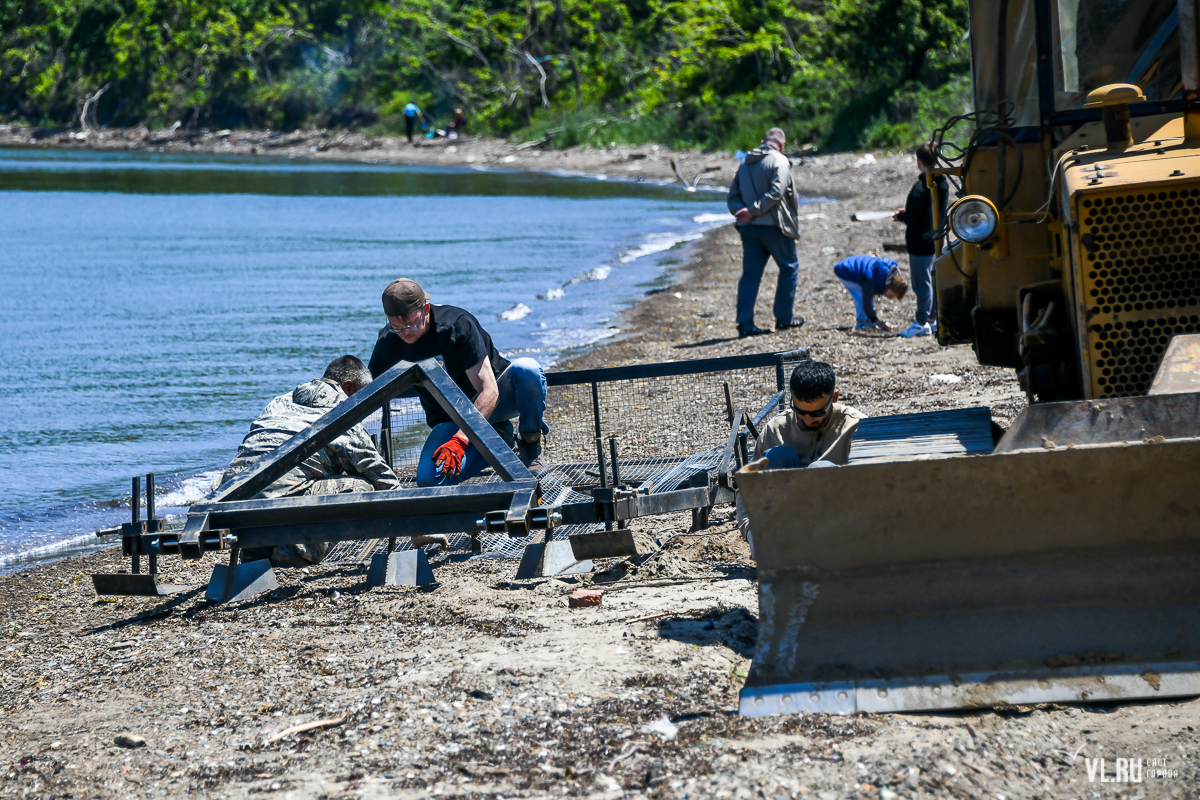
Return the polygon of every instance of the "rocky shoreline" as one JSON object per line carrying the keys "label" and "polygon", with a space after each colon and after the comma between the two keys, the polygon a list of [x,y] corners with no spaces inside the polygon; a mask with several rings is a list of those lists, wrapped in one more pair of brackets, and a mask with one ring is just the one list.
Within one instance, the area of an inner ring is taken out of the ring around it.
{"label": "rocky shoreline", "polygon": [[[435,555],[435,588],[366,590],[359,569],[333,566],[279,571],[280,589],[245,603],[208,607],[202,589],[216,561],[164,559],[164,581],[198,587],[169,599],[96,599],[86,574],[124,567],[114,551],[37,567],[0,581],[0,797],[399,797],[784,798],[1045,797],[1191,797],[1196,786],[1200,701],[1023,707],[992,711],[847,717],[812,715],[750,720],[736,716],[737,697],[755,641],[757,607],[753,562],[725,507],[701,536],[687,536],[687,515],[640,520],[633,527],[642,542],[671,539],[663,551],[627,562],[597,608],[570,609],[566,596],[589,579],[514,581],[515,561]],[[741,265],[737,232],[726,226],[680,252],[674,283],[625,312],[621,337],[570,362],[574,368],[803,348],[836,367],[844,399],[871,415],[987,404],[1004,424],[1025,404],[1010,371],[979,367],[968,348],[854,332],[851,304],[830,270],[836,259],[903,239],[898,225],[850,221],[853,211],[895,209],[913,180],[908,157],[865,159],[842,155],[813,158],[795,172],[804,193],[826,199],[805,208],[797,313],[808,319],[802,328],[741,341],[734,335],[733,300]],[[1085,759],[1144,758],[1144,783],[1102,786],[1090,780]],[[881,306],[881,317],[904,324],[912,317],[912,298]],[[775,272],[770,267],[759,300],[759,324],[769,323]],[[1153,775],[1151,759],[1160,759],[1167,778]]]}
{"label": "rocky shoreline", "polygon": [[144,127],[85,131],[0,124],[0,147],[15,147],[211,155],[233,157],[264,156],[307,160],[444,167],[531,170],[579,175],[603,176],[615,180],[644,180],[678,183],[672,161],[689,184],[701,178],[700,185],[726,185],[738,165],[731,153],[677,151],[655,145],[634,146],[552,148],[543,141],[517,142],[468,136],[460,139],[421,139],[409,144],[403,137],[371,135],[349,131],[299,130],[285,133],[249,130],[151,130]]}

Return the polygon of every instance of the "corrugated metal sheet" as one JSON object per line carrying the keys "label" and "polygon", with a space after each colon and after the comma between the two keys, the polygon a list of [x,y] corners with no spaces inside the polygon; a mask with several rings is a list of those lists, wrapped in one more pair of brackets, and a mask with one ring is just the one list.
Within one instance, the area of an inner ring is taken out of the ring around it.
{"label": "corrugated metal sheet", "polygon": [[884,462],[929,455],[970,455],[991,453],[994,447],[990,409],[985,406],[961,409],[867,418],[860,421],[853,439],[849,464]]}

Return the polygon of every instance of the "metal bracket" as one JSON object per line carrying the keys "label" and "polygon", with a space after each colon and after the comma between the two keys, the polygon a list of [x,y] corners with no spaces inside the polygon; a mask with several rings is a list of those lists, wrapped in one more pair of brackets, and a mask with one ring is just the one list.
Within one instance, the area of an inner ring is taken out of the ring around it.
{"label": "metal bracket", "polygon": [[389,586],[416,586],[432,584],[436,582],[430,565],[423,549],[417,548],[413,550],[373,554],[366,581],[367,585],[372,587]]}
{"label": "metal bracket", "polygon": [[[249,599],[264,592],[277,589],[279,585],[268,558],[243,563],[215,564],[205,597],[210,604],[218,604],[226,602],[238,602]],[[231,562],[237,561],[236,556],[231,554]]]}
{"label": "metal bracket", "polygon": [[568,538],[574,558],[580,561],[599,558],[616,558],[639,555],[633,533],[625,527],[610,531],[603,531],[574,535]]}
{"label": "metal bracket", "polygon": [[578,559],[573,550],[571,542],[567,540],[547,541],[551,533],[547,532],[540,541],[532,542],[527,544],[515,576],[515,580],[525,580],[541,577],[564,576],[590,572],[595,568],[591,559]]}
{"label": "metal bracket", "polygon": [[191,587],[185,585],[158,584],[154,574],[111,573],[103,574],[91,574],[96,595],[161,597],[185,591]]}
{"label": "metal bracket", "polygon": [[742,407],[731,414],[731,428],[718,469],[718,485],[731,491],[736,491],[736,485],[730,471],[730,463],[732,459],[736,463],[739,438],[743,422],[746,418],[746,412]]}

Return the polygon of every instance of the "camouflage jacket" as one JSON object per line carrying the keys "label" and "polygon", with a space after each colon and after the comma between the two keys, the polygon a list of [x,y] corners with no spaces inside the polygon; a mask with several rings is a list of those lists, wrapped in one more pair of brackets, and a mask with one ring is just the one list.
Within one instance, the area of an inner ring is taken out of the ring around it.
{"label": "camouflage jacket", "polygon": [[[306,429],[347,397],[341,388],[331,381],[318,379],[300,385],[290,393],[274,397],[252,424],[235,457],[219,481],[217,491],[264,456],[274,451],[296,434]],[[400,484],[393,471],[383,460],[363,426],[359,424],[337,438],[258,494],[256,499],[301,495],[316,481],[340,475],[360,476],[372,484],[375,490],[398,489]]]}

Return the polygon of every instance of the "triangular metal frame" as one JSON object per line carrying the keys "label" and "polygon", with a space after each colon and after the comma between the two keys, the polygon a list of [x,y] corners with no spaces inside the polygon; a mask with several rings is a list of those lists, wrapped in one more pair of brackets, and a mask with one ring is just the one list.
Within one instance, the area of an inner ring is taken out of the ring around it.
{"label": "triangular metal frame", "polygon": [[[434,358],[414,362],[400,362],[233,479],[215,498],[192,506],[179,539],[179,554],[185,558],[197,559],[207,550],[324,540],[329,542],[329,523],[375,521],[391,529],[389,535],[412,535],[443,530],[447,523],[464,525],[470,516],[470,531],[480,527],[477,521],[502,513],[508,533],[527,533],[526,516],[538,493],[537,480]],[[303,461],[403,393],[419,385],[428,391],[477,449],[502,480],[485,484],[431,487],[321,496],[251,499]],[[239,542],[227,534],[231,529],[254,534],[254,542]],[[375,534],[338,536],[336,540],[372,538]]]}

